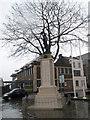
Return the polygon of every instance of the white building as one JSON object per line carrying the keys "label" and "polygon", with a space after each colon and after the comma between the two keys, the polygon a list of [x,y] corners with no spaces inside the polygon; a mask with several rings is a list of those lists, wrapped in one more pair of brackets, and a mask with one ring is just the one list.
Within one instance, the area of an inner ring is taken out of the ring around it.
{"label": "white building", "polygon": [[[80,97],[83,97],[84,95],[85,90],[87,89],[86,76],[84,76],[83,69],[83,61],[77,58],[73,58],[73,64],[72,69],[73,75],[72,73],[73,77],[73,87],[75,94],[77,92]],[[70,61],[72,60],[71,58]]]}

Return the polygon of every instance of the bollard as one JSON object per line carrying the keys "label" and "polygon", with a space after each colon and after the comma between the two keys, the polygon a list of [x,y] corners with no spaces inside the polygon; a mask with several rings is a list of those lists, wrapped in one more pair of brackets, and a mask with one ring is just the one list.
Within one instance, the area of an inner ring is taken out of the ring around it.
{"label": "bollard", "polygon": [[22,100],[22,108],[23,118],[27,118],[27,113],[28,115],[27,108],[27,103],[28,105],[27,101],[28,103],[28,98],[27,97],[23,97]]}

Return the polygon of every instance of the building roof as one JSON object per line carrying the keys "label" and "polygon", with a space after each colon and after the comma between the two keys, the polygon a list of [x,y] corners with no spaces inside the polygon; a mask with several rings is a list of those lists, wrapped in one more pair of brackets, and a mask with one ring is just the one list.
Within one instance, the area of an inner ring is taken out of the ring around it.
{"label": "building roof", "polygon": [[62,53],[61,55],[60,53],[59,58],[55,63],[55,66],[60,66],[67,67],[71,67],[71,65],[69,61],[69,58],[71,57],[66,57],[62,56]]}
{"label": "building roof", "polygon": [[9,77],[17,77],[17,75],[18,74],[14,73]]}
{"label": "building roof", "polygon": [[35,65],[39,65],[40,63],[40,57],[38,57],[36,58],[22,66],[19,70],[16,70],[17,72],[18,73],[22,71],[24,69],[28,69],[29,68],[34,64]]}
{"label": "building roof", "polygon": [[31,65],[35,64],[39,64],[40,62],[40,57],[38,57],[36,58],[31,61],[27,63],[23,66],[22,65],[21,69],[30,67]]}

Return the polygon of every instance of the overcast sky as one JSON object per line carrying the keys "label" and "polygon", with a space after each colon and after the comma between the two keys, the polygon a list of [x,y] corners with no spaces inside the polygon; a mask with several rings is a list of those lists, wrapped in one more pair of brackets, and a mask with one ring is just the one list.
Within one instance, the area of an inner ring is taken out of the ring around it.
{"label": "overcast sky", "polygon": [[[5,80],[11,80],[10,75],[16,70],[23,66],[24,64],[30,61],[31,61],[32,57],[31,56],[27,58],[28,57],[24,58],[26,57],[22,58],[13,58],[15,57],[11,58],[7,57],[10,55],[9,49],[7,48],[3,48],[1,47],[2,45],[0,42],[0,77],[1,77]],[[6,15],[8,15],[10,10],[11,10],[11,6],[16,2],[20,3],[24,1],[27,1],[25,0],[0,0],[0,29],[3,29],[2,23],[6,21]],[[90,0],[77,0],[77,1],[82,3],[86,8],[87,6],[88,1],[90,1]],[[82,50],[82,54],[83,53],[87,52],[87,48],[86,48]],[[1,33],[0,31],[0,35],[1,37]]]}

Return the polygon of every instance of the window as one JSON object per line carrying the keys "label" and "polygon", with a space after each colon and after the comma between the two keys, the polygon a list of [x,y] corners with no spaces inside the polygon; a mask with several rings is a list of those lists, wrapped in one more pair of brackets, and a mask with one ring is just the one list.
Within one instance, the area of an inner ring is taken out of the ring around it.
{"label": "window", "polygon": [[26,77],[26,70],[24,70],[25,75]]}
{"label": "window", "polygon": [[72,74],[72,69],[70,68],[68,68],[68,74]]}
{"label": "window", "polygon": [[55,66],[55,78],[57,78],[57,71]]}
{"label": "window", "polygon": [[40,87],[41,85],[41,80],[37,80],[37,87]]}
{"label": "window", "polygon": [[30,75],[30,67],[28,70],[28,75]]}
{"label": "window", "polygon": [[71,68],[67,68],[67,74],[72,74],[72,69]]}
{"label": "window", "polygon": [[62,73],[64,73],[64,69],[62,67],[61,69]]}
{"label": "window", "polygon": [[69,89],[71,86],[71,81],[67,81]]}
{"label": "window", "polygon": [[29,76],[29,69],[27,69],[27,76]]}
{"label": "window", "polygon": [[74,70],[74,76],[80,76],[80,70]]}
{"label": "window", "polygon": [[73,62],[73,66],[75,69],[75,62]]}
{"label": "window", "polygon": [[26,71],[26,77],[28,74],[27,69]]}
{"label": "window", "polygon": [[76,86],[79,86],[79,83],[77,79],[76,82]]}
{"label": "window", "polygon": [[78,68],[82,67],[81,66],[80,62],[79,64],[78,62]]}
{"label": "window", "polygon": [[60,67],[58,68],[59,74],[60,76],[61,73],[61,68]]}
{"label": "window", "polygon": [[30,69],[31,74],[33,74],[33,66],[31,66]]}
{"label": "window", "polygon": [[67,86],[67,82],[65,82],[65,88]]}
{"label": "window", "polygon": [[68,74],[68,68],[65,68],[65,73]]}
{"label": "window", "polygon": [[69,75],[70,73],[70,71],[68,67],[67,72]]}
{"label": "window", "polygon": [[40,79],[40,67],[37,67],[37,79]]}
{"label": "window", "polygon": [[64,67],[63,70],[64,75],[66,72]]}
{"label": "window", "polygon": [[57,87],[57,80],[55,80],[55,84]]}

